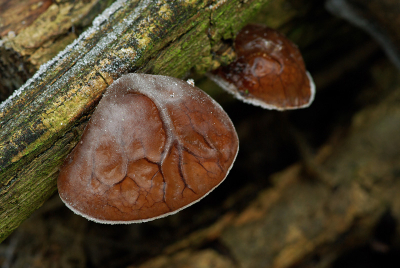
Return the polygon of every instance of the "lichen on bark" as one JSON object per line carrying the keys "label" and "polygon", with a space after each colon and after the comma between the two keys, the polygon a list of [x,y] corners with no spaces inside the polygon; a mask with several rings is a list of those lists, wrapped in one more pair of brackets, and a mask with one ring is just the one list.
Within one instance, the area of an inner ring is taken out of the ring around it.
{"label": "lichen on bark", "polygon": [[89,116],[108,85],[124,73],[131,72],[144,72],[181,77],[196,65],[202,73],[211,67],[211,44],[220,42],[220,38],[230,37],[252,17],[265,1],[254,0],[252,1],[208,1],[174,2],[134,1],[118,1],[94,21],[93,25],[63,51],[45,65],[19,90],[0,106],[0,204],[0,241],[4,240],[13,230],[55,192],[58,169],[65,157],[76,143]]}

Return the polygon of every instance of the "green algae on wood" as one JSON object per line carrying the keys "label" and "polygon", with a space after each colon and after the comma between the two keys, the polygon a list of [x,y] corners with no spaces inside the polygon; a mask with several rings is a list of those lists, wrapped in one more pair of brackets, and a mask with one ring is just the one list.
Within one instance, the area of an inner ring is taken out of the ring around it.
{"label": "green algae on wood", "polygon": [[[213,35],[212,43],[218,43],[218,36],[229,36],[247,22],[264,1],[253,0],[244,4],[240,1],[193,1],[181,3],[167,3],[147,1],[118,1],[96,19],[91,27],[54,59],[40,69],[34,77],[11,99],[0,105],[0,241],[4,240],[13,230],[55,192],[58,169],[63,160],[77,142],[85,122],[107,86],[124,73],[147,70],[153,73],[160,73],[181,77],[198,63],[203,71],[210,67],[210,41],[207,28],[212,28],[217,33]],[[238,15],[241,11],[241,23],[234,20],[222,23],[224,20]],[[163,51],[170,51],[175,57],[171,58]],[[193,30],[202,29],[202,33]]]}

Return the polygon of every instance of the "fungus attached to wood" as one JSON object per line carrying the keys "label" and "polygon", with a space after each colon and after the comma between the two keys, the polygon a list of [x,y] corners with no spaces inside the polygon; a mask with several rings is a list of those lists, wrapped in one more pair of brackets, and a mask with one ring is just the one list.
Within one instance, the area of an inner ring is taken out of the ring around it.
{"label": "fungus attached to wood", "polygon": [[101,223],[130,223],[147,221],[173,214],[198,201],[219,185],[224,180],[233,164],[238,151],[238,138],[232,122],[219,104],[201,90],[179,79],[163,76],[140,74],[128,74],[115,81],[109,88],[98,105],[87,126],[80,141],[65,161],[58,179],[59,194],[64,203],[74,212],[88,219]]}
{"label": "fungus attached to wood", "polygon": [[280,33],[263,25],[251,24],[244,27],[238,34],[235,40],[235,50],[237,55],[237,59],[227,66],[223,66],[213,72],[210,76],[216,83],[242,101],[268,109],[284,110],[302,108],[308,107],[314,99],[315,91],[315,86],[311,76],[306,70],[303,59],[297,46]]}

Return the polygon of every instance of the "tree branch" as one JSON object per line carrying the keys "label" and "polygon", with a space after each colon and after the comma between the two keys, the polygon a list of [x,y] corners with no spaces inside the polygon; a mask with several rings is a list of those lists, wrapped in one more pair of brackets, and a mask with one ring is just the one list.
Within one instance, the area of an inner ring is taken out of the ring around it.
{"label": "tree branch", "polygon": [[118,1],[93,21],[93,25],[54,59],[43,65],[31,79],[0,106],[0,233],[0,241],[4,240],[14,229],[55,192],[58,169],[63,160],[75,145],[93,108],[99,100],[109,84],[126,72],[143,72],[181,77],[193,67],[204,72],[212,66],[212,48],[221,42],[221,38],[231,38],[255,13],[265,1],[254,0],[248,1],[191,1],[169,3],[149,1]]}

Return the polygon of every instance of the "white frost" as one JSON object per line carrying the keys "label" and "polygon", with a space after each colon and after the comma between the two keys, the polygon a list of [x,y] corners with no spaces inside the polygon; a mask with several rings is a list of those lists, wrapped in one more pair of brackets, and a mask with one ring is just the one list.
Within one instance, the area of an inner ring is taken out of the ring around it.
{"label": "white frost", "polygon": [[195,84],[193,79],[188,79],[187,82],[189,85],[194,86],[195,86]]}
{"label": "white frost", "polygon": [[[4,109],[10,104],[12,100],[19,96],[25,89],[45,75],[49,68],[50,68],[61,62],[67,54],[73,50],[76,51],[86,51],[86,48],[82,47],[83,41],[92,38],[93,34],[100,29],[102,24],[106,21],[119,9],[126,3],[126,0],[118,0],[105,10],[97,17],[93,21],[93,26],[84,32],[76,39],[56,56],[45,64],[41,65],[38,71],[23,85],[4,101],[0,105],[0,111]],[[142,2],[138,5],[133,13],[124,20],[115,26],[108,34],[101,38],[97,45],[85,54],[82,59],[78,60],[74,67],[72,68],[53,84],[48,86],[47,90],[53,90],[58,89],[61,85],[65,85],[79,70],[81,66],[94,65],[94,64],[100,53],[102,53],[104,48],[108,46],[118,38],[116,37],[122,33],[123,29],[127,29],[129,25],[135,22],[144,9],[151,1],[147,0]],[[107,71],[116,71],[121,65],[116,62],[108,67]],[[44,97],[38,96],[34,102],[42,101]]]}

